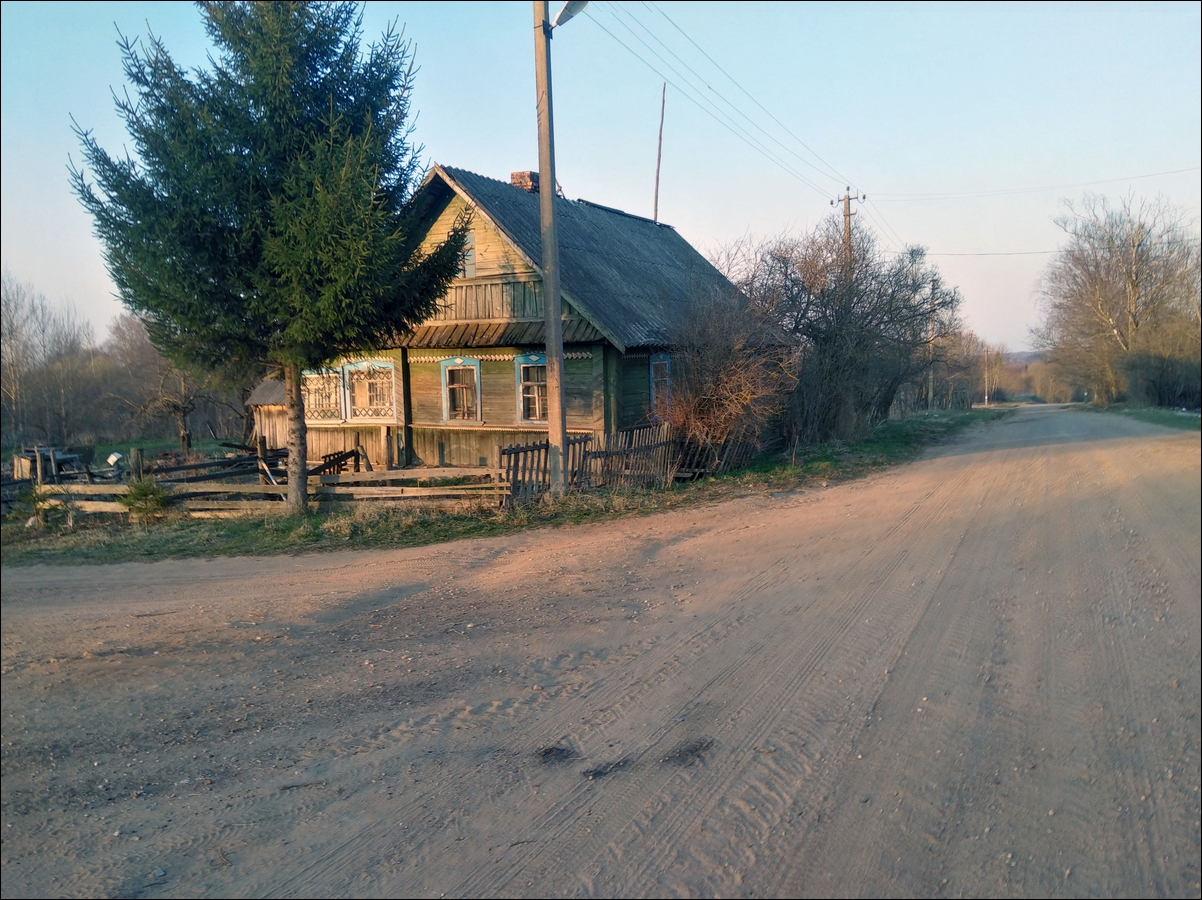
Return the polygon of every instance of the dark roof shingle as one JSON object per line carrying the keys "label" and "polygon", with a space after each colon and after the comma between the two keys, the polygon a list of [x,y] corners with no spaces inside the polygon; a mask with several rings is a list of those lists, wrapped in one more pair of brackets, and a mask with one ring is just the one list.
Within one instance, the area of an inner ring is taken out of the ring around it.
{"label": "dark roof shingle", "polygon": [[[560,249],[561,289],[582,313],[625,348],[670,345],[673,322],[688,314],[690,300],[707,291],[735,291],[728,280],[670,226],[582,200],[572,201],[557,196],[555,203]],[[507,183],[453,167],[435,167],[430,177],[442,172],[464,192],[536,266],[541,267],[541,237],[538,195]]]}

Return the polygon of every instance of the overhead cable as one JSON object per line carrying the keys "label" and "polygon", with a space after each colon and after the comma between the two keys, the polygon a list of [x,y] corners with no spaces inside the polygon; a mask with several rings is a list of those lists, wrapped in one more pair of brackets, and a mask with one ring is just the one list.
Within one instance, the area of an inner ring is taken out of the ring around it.
{"label": "overhead cable", "polygon": [[901,202],[932,201],[981,198],[1062,190],[1112,183],[1116,183],[1199,171],[1202,167],[1196,166],[1186,168],[1108,179],[1035,187],[962,192],[922,193],[878,193],[874,195],[883,202]]}
{"label": "overhead cable", "polygon": [[662,72],[623,41],[587,10],[583,14],[611,38],[692,103],[737,137],[801,182],[825,198],[830,196],[827,192],[799,173],[731,124],[725,121],[683,89],[674,81]]}

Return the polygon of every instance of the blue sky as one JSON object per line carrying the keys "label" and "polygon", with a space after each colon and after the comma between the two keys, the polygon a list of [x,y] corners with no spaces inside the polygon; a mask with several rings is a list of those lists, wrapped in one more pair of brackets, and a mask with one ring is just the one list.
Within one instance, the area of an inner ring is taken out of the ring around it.
{"label": "blue sky", "polygon": [[[832,211],[829,202],[849,182],[871,200],[860,213],[889,246],[920,243],[965,297],[965,319],[983,337],[1022,350],[1037,319],[1036,290],[1043,267],[1063,236],[1053,223],[1063,198],[1093,193],[1166,197],[1196,218],[1202,206],[1202,24],[1199,4],[897,4],[648,3],[598,2],[557,32],[553,47],[558,176],[566,194],[650,215],[661,85],[669,79],[659,215],[705,252],[734,240],[804,230]],[[2,258],[11,272],[58,301],[72,301],[100,330],[119,311],[89,221],[68,189],[68,157],[80,158],[70,119],[93,131],[111,152],[125,144],[109,91],[123,88],[116,34],[158,34],[184,65],[204,65],[208,49],[199,14],[192,5],[152,3],[3,3],[0,35]],[[415,42],[419,72],[414,103],[425,158],[506,179],[510,170],[537,168],[530,3],[370,3],[365,6],[365,36],[370,39],[395,20]]]}

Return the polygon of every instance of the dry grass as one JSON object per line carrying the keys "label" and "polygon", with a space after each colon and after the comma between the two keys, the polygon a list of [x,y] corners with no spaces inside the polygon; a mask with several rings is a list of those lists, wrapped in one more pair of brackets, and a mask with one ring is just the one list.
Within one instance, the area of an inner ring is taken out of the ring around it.
{"label": "dry grass", "polygon": [[506,534],[534,527],[569,525],[631,515],[643,515],[682,506],[717,502],[760,492],[796,490],[859,477],[913,457],[927,445],[946,438],[967,427],[1007,414],[999,410],[977,410],[918,417],[880,425],[869,438],[856,442],[833,442],[809,449],[793,459],[760,458],[742,472],[659,490],[600,491],[545,499],[538,503],[507,510],[484,502],[452,508],[415,503],[361,502],[329,512],[317,512],[305,517],[253,516],[225,519],[194,519],[177,514],[152,523],[131,523],[122,516],[90,516],[77,519],[75,526],[24,527],[24,519],[2,523],[2,565],[76,564],[158,560],[168,558],[269,555],[338,550],[406,547]]}

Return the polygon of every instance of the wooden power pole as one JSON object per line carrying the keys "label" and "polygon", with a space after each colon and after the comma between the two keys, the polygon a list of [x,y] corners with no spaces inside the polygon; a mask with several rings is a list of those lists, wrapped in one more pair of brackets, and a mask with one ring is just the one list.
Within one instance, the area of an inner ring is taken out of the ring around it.
{"label": "wooden power pole", "polygon": [[556,180],[553,129],[553,114],[550,46],[552,27],[547,0],[533,0],[539,160],[539,188],[542,254],[542,279],[545,317],[545,337],[547,373],[548,451],[549,487],[553,495],[566,491],[565,467],[567,439],[563,381],[564,367],[560,278],[555,214]]}
{"label": "wooden power pole", "polygon": [[929,353],[927,410],[934,409],[933,391],[934,385],[934,348],[935,332],[937,277],[933,277],[931,289],[929,333]]}
{"label": "wooden power pole", "polygon": [[[850,187],[848,186],[845,194],[841,199],[843,204],[844,226],[844,238],[845,264],[850,276],[852,264],[851,219],[856,213],[852,211],[851,206],[852,199],[862,202],[866,200],[866,195],[855,196],[850,194]],[[830,205],[834,206],[837,201],[832,200]]]}
{"label": "wooden power pole", "polygon": [[657,154],[653,208],[653,221],[658,222],[658,200],[662,154],[662,144],[664,117],[666,100],[666,82],[664,82],[661,92],[661,114],[659,124],[659,129],[657,147]]}

